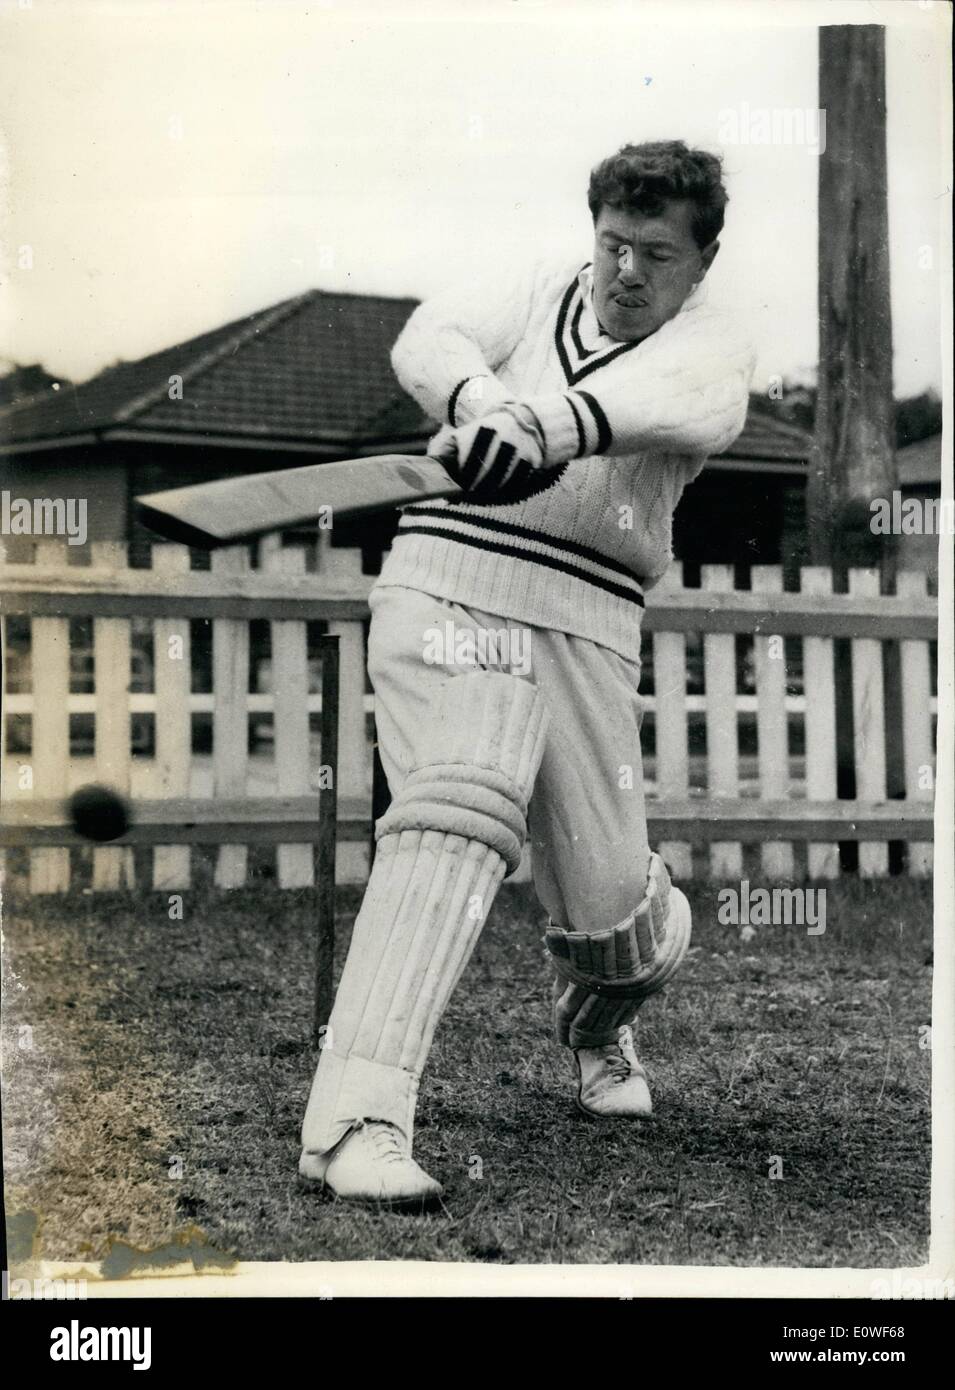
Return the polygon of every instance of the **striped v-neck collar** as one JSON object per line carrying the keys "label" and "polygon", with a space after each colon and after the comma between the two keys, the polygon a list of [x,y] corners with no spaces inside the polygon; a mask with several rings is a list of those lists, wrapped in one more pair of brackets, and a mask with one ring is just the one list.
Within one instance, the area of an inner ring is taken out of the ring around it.
{"label": "striped v-neck collar", "polygon": [[[611,338],[601,330],[592,306],[591,263],[587,262],[569,286],[562,297],[555,328],[556,348],[568,385],[574,385],[599,368],[623,354],[639,346],[639,341],[619,342]],[[596,345],[588,347],[583,338],[591,339],[597,334]]]}

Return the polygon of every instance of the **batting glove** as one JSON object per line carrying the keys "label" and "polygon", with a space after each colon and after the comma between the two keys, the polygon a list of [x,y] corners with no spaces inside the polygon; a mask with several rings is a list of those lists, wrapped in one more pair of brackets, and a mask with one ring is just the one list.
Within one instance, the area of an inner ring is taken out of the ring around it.
{"label": "batting glove", "polygon": [[527,407],[509,405],[457,429],[443,428],[429,445],[429,454],[440,459],[457,482],[471,497],[493,498],[519,491],[536,478],[545,466],[543,436],[535,417]]}

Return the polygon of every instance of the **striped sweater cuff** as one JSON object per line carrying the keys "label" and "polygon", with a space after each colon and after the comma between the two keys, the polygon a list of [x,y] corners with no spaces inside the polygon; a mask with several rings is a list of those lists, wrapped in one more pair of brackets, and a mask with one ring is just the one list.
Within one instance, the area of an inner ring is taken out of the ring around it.
{"label": "striped sweater cuff", "polygon": [[493,375],[478,374],[463,379],[456,384],[449,398],[447,410],[448,423],[453,427],[458,428],[484,416],[488,413],[515,399],[512,393]]}
{"label": "striped sweater cuff", "polygon": [[581,390],[573,390],[565,393],[556,393],[535,397],[526,398],[521,402],[532,410],[539,423],[544,437],[545,464],[555,465],[576,458],[607,452],[612,443],[612,434],[605,413],[591,393]]}

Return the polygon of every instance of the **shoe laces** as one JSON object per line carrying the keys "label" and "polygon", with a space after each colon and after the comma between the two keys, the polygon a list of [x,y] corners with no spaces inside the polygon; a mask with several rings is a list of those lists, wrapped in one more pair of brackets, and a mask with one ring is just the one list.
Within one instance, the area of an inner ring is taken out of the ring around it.
{"label": "shoe laces", "polygon": [[403,1149],[398,1131],[392,1126],[383,1122],[372,1122],[364,1126],[366,1132],[373,1143],[378,1157],[386,1162],[404,1161],[406,1157]]}
{"label": "shoe laces", "polygon": [[613,1084],[621,1084],[629,1079],[633,1072],[630,1062],[624,1054],[618,1044],[612,1044],[604,1051],[604,1061],[612,1076]]}

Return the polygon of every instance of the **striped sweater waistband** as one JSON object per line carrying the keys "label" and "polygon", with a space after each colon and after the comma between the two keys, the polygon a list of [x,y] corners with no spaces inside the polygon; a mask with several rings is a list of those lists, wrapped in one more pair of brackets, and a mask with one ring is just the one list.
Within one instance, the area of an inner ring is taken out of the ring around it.
{"label": "striped sweater waistband", "polygon": [[399,525],[399,535],[428,535],[455,542],[491,554],[506,555],[548,568],[587,582],[606,592],[644,607],[643,584],[639,577],[621,563],[577,542],[560,538],[514,523],[476,513],[463,513],[456,508],[419,505],[404,510]]}

